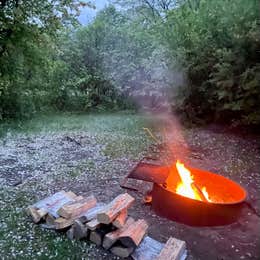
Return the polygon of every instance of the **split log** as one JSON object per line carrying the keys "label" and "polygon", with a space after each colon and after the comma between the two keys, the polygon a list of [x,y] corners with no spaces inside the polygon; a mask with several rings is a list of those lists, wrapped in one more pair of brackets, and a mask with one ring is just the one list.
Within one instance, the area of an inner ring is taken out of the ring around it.
{"label": "split log", "polygon": [[88,234],[88,230],[85,225],[80,222],[79,220],[75,220],[73,226],[72,225],[74,236],[75,239],[79,240],[83,238],[86,238]]}
{"label": "split log", "polygon": [[75,199],[80,196],[77,196],[74,192],[70,191],[65,193],[68,195],[66,196],[68,196],[72,199]]}
{"label": "split log", "polygon": [[110,249],[110,250],[113,254],[122,258],[124,258],[129,257],[134,250],[134,248],[128,248],[121,246],[115,246]]}
{"label": "split log", "polygon": [[166,260],[164,259],[171,260],[180,260],[181,258],[185,252],[186,247],[186,243],[185,242],[172,237],[170,237],[166,243],[164,247],[161,251],[159,255],[156,259],[157,260]]}
{"label": "split log", "polygon": [[74,226],[72,226],[66,233],[68,238],[71,240],[75,239],[74,238]]}
{"label": "split log", "polygon": [[105,235],[103,242],[103,246],[105,249],[109,249],[118,239],[123,232],[128,229],[129,226],[134,224],[135,222],[135,220],[133,218],[129,217],[126,222],[122,229],[118,229],[109,233]]}
{"label": "split log", "polygon": [[94,230],[100,226],[102,224],[96,219],[94,219],[90,221],[85,224],[86,225],[86,229],[87,228],[90,230]]}
{"label": "split log", "polygon": [[97,231],[91,231],[90,234],[90,238],[89,236],[90,241],[91,241],[97,245],[99,246],[102,245],[102,239],[101,234]]}
{"label": "split log", "polygon": [[111,202],[109,203],[104,211],[97,214],[97,218],[100,223],[107,224],[111,223],[120,213],[122,210],[126,209],[132,205],[134,201],[134,198],[130,195],[126,193],[118,196]]}
{"label": "split log", "polygon": [[55,225],[55,219],[51,214],[47,214],[46,218],[45,219],[47,225],[51,226]]}
{"label": "split log", "polygon": [[28,207],[26,211],[27,211],[28,217],[29,215],[32,219],[34,223],[39,223],[41,219],[40,215],[38,213],[36,208],[32,207]]}
{"label": "split log", "polygon": [[59,230],[68,228],[69,227],[73,224],[74,220],[75,219],[67,219],[60,217],[58,218],[54,221],[55,229]]}
{"label": "split log", "polygon": [[68,203],[62,206],[57,212],[60,216],[65,218],[68,219],[78,216],[89,209],[95,206],[97,202],[96,198],[92,195],[92,196],[71,202]]}
{"label": "split log", "polygon": [[123,245],[129,248],[135,248],[139,245],[146,233],[148,228],[148,226],[147,222],[143,219],[138,219],[134,224],[130,225],[127,229],[122,232],[119,239]]}
{"label": "split log", "polygon": [[92,219],[96,218],[98,213],[100,213],[103,209],[104,211],[105,204],[103,203],[97,203],[95,207],[91,208],[85,212],[84,212],[80,215],[79,220],[83,223],[85,223],[92,220]]}
{"label": "split log", "polygon": [[[164,246],[164,244],[159,242],[160,241],[155,240],[148,236],[145,236],[141,243],[140,244],[135,250],[132,254],[131,257],[135,260],[155,260],[159,255],[161,251]],[[164,260],[166,260],[165,258]]]}
{"label": "split log", "polygon": [[125,209],[120,212],[120,213],[113,222],[113,225],[118,228],[122,228],[124,225],[127,218],[128,213],[127,209]]}
{"label": "split log", "polygon": [[75,201],[74,200],[72,194],[72,192],[66,193],[66,192],[62,190],[62,191],[56,193],[36,203],[31,206],[38,209],[43,209],[56,218],[60,217],[59,216],[57,213],[58,210],[64,205],[69,202]]}
{"label": "split log", "polygon": [[113,227],[112,225],[108,225],[102,224],[100,227],[95,230],[90,232],[90,241],[94,242],[95,244],[99,246],[103,244],[102,243],[104,237],[107,233],[112,232],[110,231],[114,228]]}

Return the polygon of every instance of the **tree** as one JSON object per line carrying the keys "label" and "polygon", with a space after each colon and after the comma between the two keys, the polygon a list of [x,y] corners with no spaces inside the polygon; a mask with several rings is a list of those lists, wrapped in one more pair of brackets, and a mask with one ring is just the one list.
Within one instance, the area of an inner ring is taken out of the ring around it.
{"label": "tree", "polygon": [[52,62],[52,56],[55,49],[55,38],[60,30],[64,25],[71,26],[76,23],[76,17],[79,11],[79,8],[86,5],[82,2],[77,0],[60,1],[38,0],[33,1],[25,0],[2,0],[0,3],[0,118],[22,116],[30,113],[34,111],[36,106],[35,97],[36,91],[40,101],[43,92],[49,87],[48,83],[50,70],[49,69]]}

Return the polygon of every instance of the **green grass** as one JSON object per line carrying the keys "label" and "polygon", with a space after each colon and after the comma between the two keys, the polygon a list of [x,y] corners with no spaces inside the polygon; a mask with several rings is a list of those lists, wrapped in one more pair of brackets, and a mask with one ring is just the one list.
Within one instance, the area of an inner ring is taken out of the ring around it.
{"label": "green grass", "polygon": [[54,114],[40,115],[31,119],[22,122],[18,121],[13,121],[2,123],[0,125],[0,131],[2,135],[4,135],[9,132],[12,133],[29,133],[50,132],[73,131],[86,131],[94,133],[106,132],[109,133],[118,132],[122,132],[125,134],[132,135],[138,132],[142,127],[144,123],[144,117],[133,114],[122,112],[107,114],[94,113],[88,114],[72,114],[68,113],[58,114]]}
{"label": "green grass", "polygon": [[[44,115],[39,116],[24,122],[11,122],[0,125],[3,140],[17,137],[21,134],[31,136],[38,134],[66,133],[79,134],[86,134],[95,137],[96,142],[102,145],[102,153],[111,159],[118,158],[122,156],[137,159],[151,141],[142,128],[150,124],[145,117],[129,113],[121,113],[111,114],[66,114]],[[37,194],[29,194],[21,188],[9,187],[0,187],[0,251],[3,254],[1,259],[96,259],[97,250],[93,245],[86,241],[72,241],[68,240],[65,234],[60,234],[56,232],[48,230],[43,230],[38,226],[32,223],[25,213],[25,208],[37,200],[36,198]],[[90,174],[96,171],[95,167],[95,162],[86,158],[80,162],[76,167],[66,172],[58,172],[51,177],[54,184],[57,178],[61,180],[65,178],[75,179],[79,176],[87,169]],[[26,188],[34,186],[33,182]]]}

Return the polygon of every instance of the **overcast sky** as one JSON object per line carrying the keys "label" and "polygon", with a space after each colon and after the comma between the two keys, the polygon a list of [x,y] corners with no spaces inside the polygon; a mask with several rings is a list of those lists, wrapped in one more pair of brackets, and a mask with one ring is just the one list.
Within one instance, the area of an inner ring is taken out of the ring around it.
{"label": "overcast sky", "polygon": [[96,6],[96,9],[93,9],[88,7],[82,8],[81,14],[78,19],[79,19],[80,23],[84,25],[90,22],[95,17],[96,13],[102,9],[107,5],[109,4],[109,0],[94,0],[90,1]]}

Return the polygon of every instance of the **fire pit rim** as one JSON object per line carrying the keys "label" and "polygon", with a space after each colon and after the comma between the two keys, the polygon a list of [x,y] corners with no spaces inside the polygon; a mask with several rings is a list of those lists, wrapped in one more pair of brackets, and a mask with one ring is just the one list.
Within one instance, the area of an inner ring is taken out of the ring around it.
{"label": "fire pit rim", "polygon": [[162,184],[157,183],[157,185],[161,186],[161,187],[169,192],[173,193],[184,198],[189,199],[193,201],[197,201],[201,203],[206,203],[212,205],[231,205],[238,204],[244,202],[247,198],[248,194],[245,188],[244,188],[238,183],[232,180],[231,179],[220,174],[214,173],[210,171],[202,169],[188,167],[189,170],[194,173],[194,171],[197,172],[197,171],[202,172],[206,174],[210,174],[216,176],[217,178],[222,179],[230,183],[237,188],[244,194],[242,195],[240,200],[229,202],[224,202],[204,201],[200,201],[192,198],[186,197],[182,195],[177,193],[174,191],[169,189]]}

